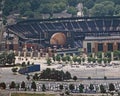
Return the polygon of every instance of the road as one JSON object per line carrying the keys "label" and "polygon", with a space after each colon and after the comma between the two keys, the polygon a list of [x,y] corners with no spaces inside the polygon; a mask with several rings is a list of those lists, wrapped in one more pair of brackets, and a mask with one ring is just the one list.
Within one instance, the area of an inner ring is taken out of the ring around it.
{"label": "road", "polygon": [[[50,66],[47,66],[46,61],[45,59],[36,60],[28,58],[28,60],[32,63],[34,62],[36,64],[40,64],[41,70],[41,71],[47,68],[52,68],[50,69],[54,68],[58,70],[69,71],[71,73],[72,77],[75,76],[76,76],[80,79],[78,80],[83,82],[81,83],[97,82],[97,83],[104,82],[104,81],[107,82],[118,82],[120,81],[119,77],[120,79],[120,65],[114,66],[110,66],[104,67],[100,66],[90,67],[86,67],[86,65],[82,66],[84,65],[73,65],[72,68],[70,64],[64,64],[66,65],[62,67],[61,64],[54,64]],[[12,70],[11,72],[11,68],[0,68],[0,82],[3,82],[10,83],[11,81],[20,82],[24,81],[27,82],[26,77],[25,75],[17,74],[18,75],[13,75]],[[27,62],[23,60],[19,61],[21,60],[17,60],[16,63],[25,62]],[[107,78],[107,80],[104,80],[104,76],[108,77]],[[91,77],[91,80],[86,79],[89,77]]]}
{"label": "road", "polygon": [[[79,69],[80,68],[74,68],[76,67],[72,68],[68,68],[67,66],[65,67],[63,67],[62,70],[71,72],[72,76],[76,76],[80,79],[78,80],[83,82],[82,83],[96,82],[100,83],[101,82],[105,82],[103,81],[108,82],[119,82],[120,80],[119,76],[120,76],[119,68],[103,68],[105,67],[101,68],[103,67],[99,68],[87,68],[83,67]],[[11,70],[11,68],[0,68],[0,73],[1,77],[0,78],[0,82],[5,82],[10,83],[12,81],[18,82],[27,81],[26,78],[26,76],[24,75],[19,74],[15,75],[14,76]],[[108,77],[107,78],[107,80],[104,80],[104,76]],[[88,77],[91,77],[91,80],[88,80]],[[60,68],[59,70],[61,70]]]}

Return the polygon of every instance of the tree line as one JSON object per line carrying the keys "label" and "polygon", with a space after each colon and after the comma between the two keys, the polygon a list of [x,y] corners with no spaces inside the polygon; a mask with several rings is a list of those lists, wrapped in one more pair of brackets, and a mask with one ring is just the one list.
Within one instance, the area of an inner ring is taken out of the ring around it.
{"label": "tree line", "polygon": [[[51,18],[52,17],[54,13],[59,13],[66,10],[66,12],[72,14],[73,16],[76,15],[78,10],[77,10],[76,6],[80,3],[84,4],[83,5],[83,10],[84,16],[113,16],[115,15],[120,16],[120,1],[118,0],[28,0],[30,1],[24,0],[1,0],[0,8],[3,10],[3,15],[6,16],[7,16],[14,13],[19,13],[20,15],[20,17],[25,16],[29,18],[42,18],[41,15],[42,14],[49,14]],[[5,2],[2,2],[3,1]]]}
{"label": "tree line", "polygon": [[[52,63],[60,63],[58,64],[62,63],[63,65],[66,64],[72,64],[70,65],[75,64],[84,64],[86,60],[88,63],[92,63],[90,62],[95,63],[96,63],[96,62],[100,64],[101,64],[103,60],[104,62],[104,64],[109,63],[112,61],[112,56],[111,56],[113,52],[113,60],[120,60],[120,51],[118,50],[114,50],[116,51],[111,52],[113,51],[102,52],[92,53],[87,54],[87,58],[86,58],[82,56],[78,56],[76,55],[72,56],[68,55],[62,56],[58,55],[54,56],[51,58],[47,58],[46,61],[49,67]],[[102,58],[102,53],[104,53],[104,58]],[[94,58],[93,56],[94,53]]]}
{"label": "tree line", "polygon": [[[79,84],[77,90],[76,89],[75,84],[71,83],[69,84],[67,85],[69,86],[64,86],[63,84],[59,84],[57,90],[61,91],[64,90],[66,94],[68,94],[72,92],[84,93],[88,92],[87,93],[93,92],[100,93],[98,92],[103,93],[107,93],[107,94],[109,93],[113,96],[115,92],[119,94],[117,95],[120,95],[120,93],[118,89],[116,87],[114,83],[110,83],[106,86],[107,85],[100,84],[97,86],[93,84],[89,84],[87,88],[84,84]],[[7,84],[5,82],[1,82],[0,85],[0,89],[6,89],[6,88],[11,90],[24,91],[36,91],[38,84],[37,86],[36,82],[32,81],[29,85],[31,86],[28,87],[26,82],[22,81],[21,83],[17,83],[13,81],[12,80],[8,87],[7,88]],[[40,91],[38,90],[45,91],[49,91],[52,89],[48,89],[46,85],[46,84],[43,83],[40,87],[42,89],[37,90]],[[50,86],[53,87],[53,85]]]}
{"label": "tree line", "polygon": [[15,58],[16,60],[14,52],[4,52],[0,54],[0,66],[14,65],[15,65]]}

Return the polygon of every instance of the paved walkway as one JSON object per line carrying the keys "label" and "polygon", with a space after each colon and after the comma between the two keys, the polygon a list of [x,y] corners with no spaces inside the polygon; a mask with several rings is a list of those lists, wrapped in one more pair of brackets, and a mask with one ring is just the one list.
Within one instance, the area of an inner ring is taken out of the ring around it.
{"label": "paved walkway", "polygon": [[10,92],[8,91],[0,90],[0,96],[11,96]]}
{"label": "paved walkway", "polygon": [[[107,94],[106,92],[106,94],[98,93],[70,93],[70,95],[68,96],[111,96],[111,94]],[[62,92],[55,92],[51,91],[41,92],[27,91],[11,91],[11,93],[28,93],[33,94],[31,93],[42,94],[55,94],[55,96],[60,96],[60,93]],[[115,96],[120,96],[117,94],[117,93],[113,95]],[[6,96],[10,96],[8,95],[4,95]],[[0,95],[1,96],[5,96],[3,95]],[[66,94],[65,96],[67,96]]]}

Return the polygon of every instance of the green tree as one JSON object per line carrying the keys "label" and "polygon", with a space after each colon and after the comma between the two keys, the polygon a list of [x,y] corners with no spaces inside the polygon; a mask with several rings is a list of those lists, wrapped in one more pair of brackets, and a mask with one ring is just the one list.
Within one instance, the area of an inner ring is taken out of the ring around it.
{"label": "green tree", "polygon": [[81,1],[79,0],[67,0],[67,1],[70,6],[74,6],[74,7]]}
{"label": "green tree", "polygon": [[50,79],[51,78],[51,74],[52,72],[50,68],[46,68],[48,69],[42,71],[40,75],[40,78],[43,79]]}
{"label": "green tree", "polygon": [[73,60],[74,63],[77,62],[77,56],[73,56],[72,60]]}
{"label": "green tree", "polygon": [[104,5],[100,4],[96,4],[91,8],[90,12],[91,16],[105,16],[106,12],[105,11]]}
{"label": "green tree", "polygon": [[39,78],[38,73],[35,73],[33,77],[33,80],[38,80]]}
{"label": "green tree", "polygon": [[27,75],[26,79],[29,81],[30,79],[30,75]]}
{"label": "green tree", "polygon": [[35,92],[37,88],[36,86],[36,83],[33,81],[31,84],[31,87]]}
{"label": "green tree", "polygon": [[66,89],[65,94],[68,96],[70,95],[70,92],[67,90]]}
{"label": "green tree", "polygon": [[53,56],[52,58],[55,63],[56,60],[56,56]]}
{"label": "green tree", "polygon": [[13,81],[12,81],[9,87],[11,88],[9,89],[13,89],[16,88],[16,83]]}
{"label": "green tree", "polygon": [[81,84],[80,83],[79,88],[80,93],[83,93],[84,86],[85,85]]}
{"label": "green tree", "polygon": [[[89,16],[89,9],[87,7],[83,7],[83,11],[82,9],[84,16]],[[92,14],[93,14],[93,13],[92,12]]]}
{"label": "green tree", "polygon": [[60,55],[57,55],[56,57],[56,61],[60,62],[61,58]]}
{"label": "green tree", "polygon": [[113,83],[110,83],[109,86],[109,91],[114,91],[115,89],[115,87]]}
{"label": "green tree", "polygon": [[96,59],[94,58],[92,58],[92,62],[95,63],[96,61]]}
{"label": "green tree", "polygon": [[69,88],[72,92],[75,88],[74,84],[70,84],[69,87]]}
{"label": "green tree", "polygon": [[21,86],[22,89],[25,89],[25,83],[26,82],[22,81]]}
{"label": "green tree", "polygon": [[107,58],[103,58],[104,63],[107,63]]}
{"label": "green tree", "polygon": [[50,66],[52,62],[50,58],[47,58],[47,62],[48,66]]}
{"label": "green tree", "polygon": [[67,80],[71,79],[71,75],[67,70],[65,74],[64,77],[65,75],[64,79]]}
{"label": "green tree", "polygon": [[[16,4],[19,3],[18,0],[17,0],[14,2],[11,1],[13,0],[6,0],[8,1],[4,1],[3,8],[3,15],[8,16],[9,15],[11,11],[16,10],[17,6]],[[9,5],[9,6],[8,7],[8,5]]]}
{"label": "green tree", "polygon": [[106,91],[104,85],[101,84],[100,87],[100,92],[102,93],[106,93]]}
{"label": "green tree", "polygon": [[65,61],[67,60],[65,56],[63,56],[62,59],[63,62],[67,62]]}
{"label": "green tree", "polygon": [[92,92],[94,88],[93,84],[90,84],[89,88]]}
{"label": "green tree", "polygon": [[42,91],[46,91],[46,87],[44,83],[42,86]]}
{"label": "green tree", "polygon": [[14,74],[15,75],[18,70],[18,68],[16,67],[14,67],[11,69]]}
{"label": "green tree", "polygon": [[115,15],[116,15],[120,14],[120,5],[116,5],[115,10]]}
{"label": "green tree", "polygon": [[53,5],[53,12],[56,13],[63,12],[61,11],[65,10],[66,6],[66,3],[63,2],[59,2],[59,3]]}
{"label": "green tree", "polygon": [[1,65],[6,65],[7,59],[7,55],[9,55],[5,52],[4,51],[1,55],[0,53],[0,61]]}
{"label": "green tree", "polygon": [[76,81],[78,79],[77,76],[73,76],[73,80]]}
{"label": "green tree", "polygon": [[89,9],[93,7],[94,5],[94,0],[86,0],[86,3],[85,1],[84,6],[88,8]]}
{"label": "green tree", "polygon": [[66,59],[68,62],[71,61],[70,55],[66,55]]}
{"label": "green tree", "polygon": [[52,3],[44,3],[46,4],[42,4],[40,8],[42,13],[46,14],[50,14],[50,19],[53,15],[53,8],[54,8]]}
{"label": "green tree", "polygon": [[107,80],[107,78],[108,77],[104,76],[104,80]]}
{"label": "green tree", "polygon": [[120,58],[120,51],[116,50],[112,53],[114,54],[114,58],[117,60],[119,60]]}
{"label": "green tree", "polygon": [[82,58],[82,62],[85,62],[85,58]]}
{"label": "green tree", "polygon": [[26,67],[26,63],[24,62],[22,62],[21,66],[24,67]]}
{"label": "green tree", "polygon": [[30,2],[22,2],[18,4],[18,8],[21,14],[24,14],[28,9],[29,11],[31,6]]}
{"label": "green tree", "polygon": [[5,89],[6,89],[6,85],[3,81],[1,84],[0,82],[0,88]]}
{"label": "green tree", "polygon": [[27,64],[28,67],[30,65],[30,61],[28,61]]}
{"label": "green tree", "polygon": [[114,10],[115,10],[114,6],[114,2],[110,1],[105,1],[98,4],[96,4],[91,8],[91,12],[90,10],[92,16],[113,16],[114,14]]}
{"label": "green tree", "polygon": [[63,85],[59,85],[59,89],[62,90],[63,90]]}
{"label": "green tree", "polygon": [[92,59],[91,57],[88,57],[88,63],[91,63]]}
{"label": "green tree", "polygon": [[6,63],[11,64],[13,63],[14,65],[15,61],[15,54],[12,52],[8,54],[5,55],[7,55],[6,58],[7,58]]}
{"label": "green tree", "polygon": [[110,63],[111,62],[111,58],[107,58],[108,63]]}
{"label": "green tree", "polygon": [[111,16],[115,15],[114,14],[114,9],[115,11],[114,6],[115,6],[114,2],[110,1],[105,1],[100,4],[103,4],[106,10],[106,15]]}
{"label": "green tree", "polygon": [[67,9],[67,13],[72,14],[72,16],[75,16],[77,13],[77,9],[74,7],[72,6]]}
{"label": "green tree", "polygon": [[80,65],[81,63],[81,58],[77,58],[77,61]]}
{"label": "green tree", "polygon": [[91,77],[89,75],[88,80],[91,80]]}
{"label": "green tree", "polygon": [[36,11],[39,7],[41,2],[38,1],[40,0],[31,0],[30,5],[31,3],[31,10]]}
{"label": "green tree", "polygon": [[29,10],[30,11],[25,11],[23,15],[24,16],[30,18],[34,18],[34,13],[33,12]]}
{"label": "green tree", "polygon": [[105,53],[105,57],[110,58],[111,58],[111,51],[109,51]]}
{"label": "green tree", "polygon": [[100,65],[102,62],[102,58],[98,58],[97,61]]}
{"label": "green tree", "polygon": [[102,52],[98,52],[97,55],[98,58],[102,58]]}

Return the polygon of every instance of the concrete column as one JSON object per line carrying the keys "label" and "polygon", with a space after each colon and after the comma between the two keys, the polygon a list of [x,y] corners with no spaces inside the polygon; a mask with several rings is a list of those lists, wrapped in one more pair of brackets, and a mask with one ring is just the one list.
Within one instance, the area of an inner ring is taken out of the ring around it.
{"label": "concrete column", "polygon": [[95,52],[98,52],[98,44],[99,43],[95,42]]}
{"label": "concrete column", "polygon": [[30,57],[33,58],[33,48],[31,47]]}
{"label": "concrete column", "polygon": [[57,53],[54,53],[55,58],[57,55]]}
{"label": "concrete column", "polygon": [[95,55],[96,62],[94,63],[98,63],[97,59],[99,58],[96,56]]}
{"label": "concrete column", "polygon": [[26,58],[27,54],[27,48],[26,44],[24,50],[23,48],[24,54],[24,58]]}
{"label": "concrete column", "polygon": [[85,59],[85,63],[89,62],[88,61],[88,58],[86,54]]}
{"label": "concrete column", "polygon": [[[66,53],[64,53],[63,56],[66,57]],[[74,53],[73,52],[73,54],[74,54]]]}
{"label": "concrete column", "polygon": [[111,53],[111,61],[115,60],[114,59],[114,55],[112,51]]}
{"label": "concrete column", "polygon": [[47,54],[46,52],[46,58],[50,57],[49,56],[48,52]]}
{"label": "concrete column", "polygon": [[52,54],[52,50],[49,46],[48,51],[48,56],[50,56],[51,58]]}
{"label": "concrete column", "polygon": [[38,52],[38,59],[40,59],[40,52]]}
{"label": "concrete column", "polygon": [[43,49],[41,47],[40,52],[40,57],[42,57],[43,53]]}
{"label": "concrete column", "polygon": [[18,57],[22,56],[21,55],[21,52],[19,50],[18,52]]}
{"label": "concrete column", "polygon": [[92,58],[96,57],[95,56],[95,53],[92,53]]}
{"label": "concrete column", "polygon": [[95,48],[92,48],[92,52],[95,52]]}
{"label": "concrete column", "polygon": [[103,45],[103,52],[107,52],[108,48],[107,49],[107,44],[106,41]]}
{"label": "concrete column", "polygon": [[30,56],[32,59],[33,57],[33,51],[31,51]]}
{"label": "concrete column", "polygon": [[53,49],[54,52],[54,56],[57,56],[57,46],[54,46],[54,51]]}
{"label": "concrete column", "polygon": [[76,56],[75,52],[74,54],[73,52],[73,56]]}
{"label": "concrete column", "polygon": [[117,50],[117,42],[114,42],[113,45],[113,51],[116,50]]}
{"label": "concrete column", "polygon": [[[102,58],[103,60],[104,57],[104,53],[102,51]],[[102,60],[102,65],[103,63],[104,65],[104,61]]]}
{"label": "concrete column", "polygon": [[24,58],[26,58],[27,54],[26,50],[25,52],[24,50]]}

